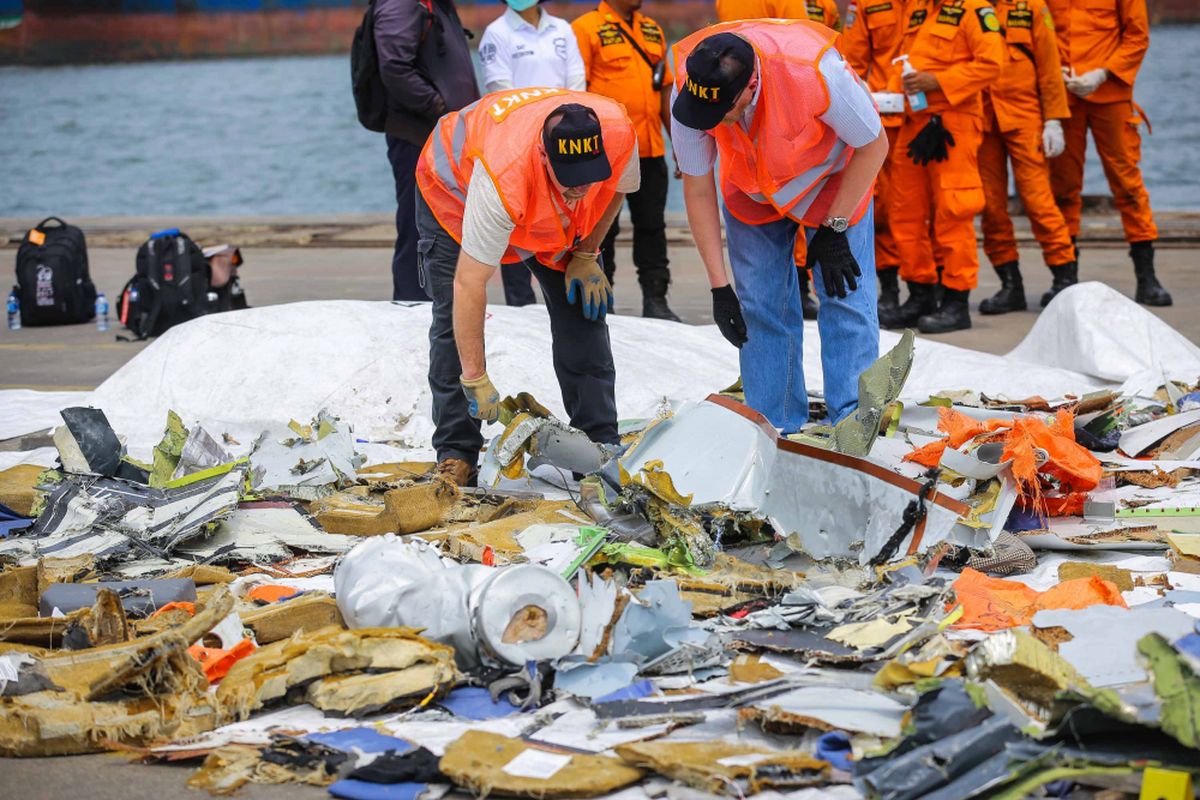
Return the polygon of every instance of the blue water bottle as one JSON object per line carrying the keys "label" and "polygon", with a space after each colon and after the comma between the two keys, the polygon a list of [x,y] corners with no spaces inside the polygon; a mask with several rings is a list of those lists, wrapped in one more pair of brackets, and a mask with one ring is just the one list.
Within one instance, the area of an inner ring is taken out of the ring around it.
{"label": "blue water bottle", "polygon": [[96,327],[98,331],[107,331],[109,327],[109,307],[107,299],[102,291],[96,295],[95,306]]}
{"label": "blue water bottle", "polygon": [[[924,91],[920,91],[913,94],[907,94],[910,110],[914,112],[924,111],[928,106],[928,102]],[[908,54],[904,54],[893,59],[893,64],[898,63],[902,63],[902,75],[918,72],[910,63]]]}
{"label": "blue water bottle", "polygon": [[15,286],[8,296],[7,301],[7,310],[8,328],[11,330],[18,330],[21,328],[20,305],[16,287]]}

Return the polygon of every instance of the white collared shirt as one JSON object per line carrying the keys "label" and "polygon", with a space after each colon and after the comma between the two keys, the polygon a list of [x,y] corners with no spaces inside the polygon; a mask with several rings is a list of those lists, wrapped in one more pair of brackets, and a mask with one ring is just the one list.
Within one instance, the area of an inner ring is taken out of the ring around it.
{"label": "white collared shirt", "polygon": [[538,26],[532,26],[509,7],[500,17],[487,26],[479,45],[486,92],[540,86],[563,88],[582,91],[586,89],[586,72],[573,30],[566,21],[541,10]]}

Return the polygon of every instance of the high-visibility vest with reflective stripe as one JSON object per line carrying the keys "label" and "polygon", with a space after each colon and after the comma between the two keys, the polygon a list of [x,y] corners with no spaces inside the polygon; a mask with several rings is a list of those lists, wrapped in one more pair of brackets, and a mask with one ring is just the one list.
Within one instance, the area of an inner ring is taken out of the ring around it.
{"label": "high-visibility vest with reflective stripe", "polygon": [[[621,104],[598,95],[555,88],[533,88],[492,93],[456,112],[442,116],[422,151],[416,172],[419,189],[439,223],[460,244],[466,195],[476,160],[487,170],[515,227],[502,263],[515,263],[533,257],[550,268],[565,269],[564,258],[579,240],[592,232],[612,198],[628,161],[637,151],[636,133]],[[591,186],[587,194],[563,215],[560,195],[552,183],[539,147],[544,122],[557,107],[573,102],[593,108],[600,122],[604,153],[612,168],[611,178]]]}
{"label": "high-visibility vest with reflective stripe", "polygon": [[[686,58],[701,41],[716,33],[733,32],[752,44],[758,59],[760,89],[755,112],[748,133],[741,124],[720,124],[710,131],[718,146],[721,189],[727,209],[738,219],[749,224],[761,224],[787,217],[816,227],[824,220],[840,185],[840,173],[853,155],[853,149],[837,138],[835,132],[818,117],[829,108],[829,92],[817,65],[837,36],[830,28],[806,20],[753,20],[715,24],[687,37],[676,44],[677,86],[686,86]],[[871,199],[870,186],[858,203],[852,221],[860,219]]]}

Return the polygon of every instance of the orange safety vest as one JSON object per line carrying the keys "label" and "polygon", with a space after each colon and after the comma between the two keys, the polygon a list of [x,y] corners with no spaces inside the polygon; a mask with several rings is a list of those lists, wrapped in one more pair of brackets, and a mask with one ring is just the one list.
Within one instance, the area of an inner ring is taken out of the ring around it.
{"label": "orange safety vest", "polygon": [[[680,86],[685,85],[687,56],[702,40],[716,33],[729,32],[739,35],[755,48],[759,69],[759,96],[749,133],[739,124],[720,124],[709,132],[715,138],[720,158],[721,189],[726,206],[734,217],[747,224],[764,224],[786,217],[815,227],[823,222],[840,185],[840,174],[854,153],[819,117],[829,108],[829,91],[817,67],[822,56],[832,46],[837,33],[822,25],[806,20],[754,20],[717,24],[701,30],[677,43],[673,51]],[[870,186],[857,204],[852,223],[862,217],[873,193]]]}
{"label": "orange safety vest", "polygon": [[[564,270],[563,260],[580,240],[592,232],[612,199],[628,160],[638,151],[635,131],[622,105],[599,95],[556,88],[529,88],[491,93],[458,111],[446,114],[440,119],[422,151],[416,172],[418,187],[440,225],[460,244],[467,189],[477,160],[488,172],[515,227],[501,263],[516,263],[534,257],[549,268]],[[539,150],[544,122],[556,108],[569,103],[583,104],[594,110],[600,122],[604,150],[613,172],[609,179],[591,186],[587,194],[568,209],[550,177]]]}

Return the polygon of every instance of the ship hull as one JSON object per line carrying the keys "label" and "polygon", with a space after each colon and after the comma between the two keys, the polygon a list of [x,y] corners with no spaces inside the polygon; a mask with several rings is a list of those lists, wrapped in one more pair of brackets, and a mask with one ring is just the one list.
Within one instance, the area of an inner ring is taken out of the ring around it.
{"label": "ship hull", "polygon": [[[182,0],[101,0],[87,5],[104,10],[76,14],[77,3],[45,0],[0,0],[0,65],[43,65],[147,60],[346,53],[363,13],[363,0]],[[649,4],[645,10],[661,22],[674,39],[714,20],[712,0],[675,0]],[[1154,22],[1200,22],[1200,4],[1192,0],[1148,0]],[[499,3],[458,3],[464,26],[478,33],[500,13]],[[548,2],[550,11],[572,20],[592,5],[586,2]],[[176,5],[196,10],[176,11]]]}

